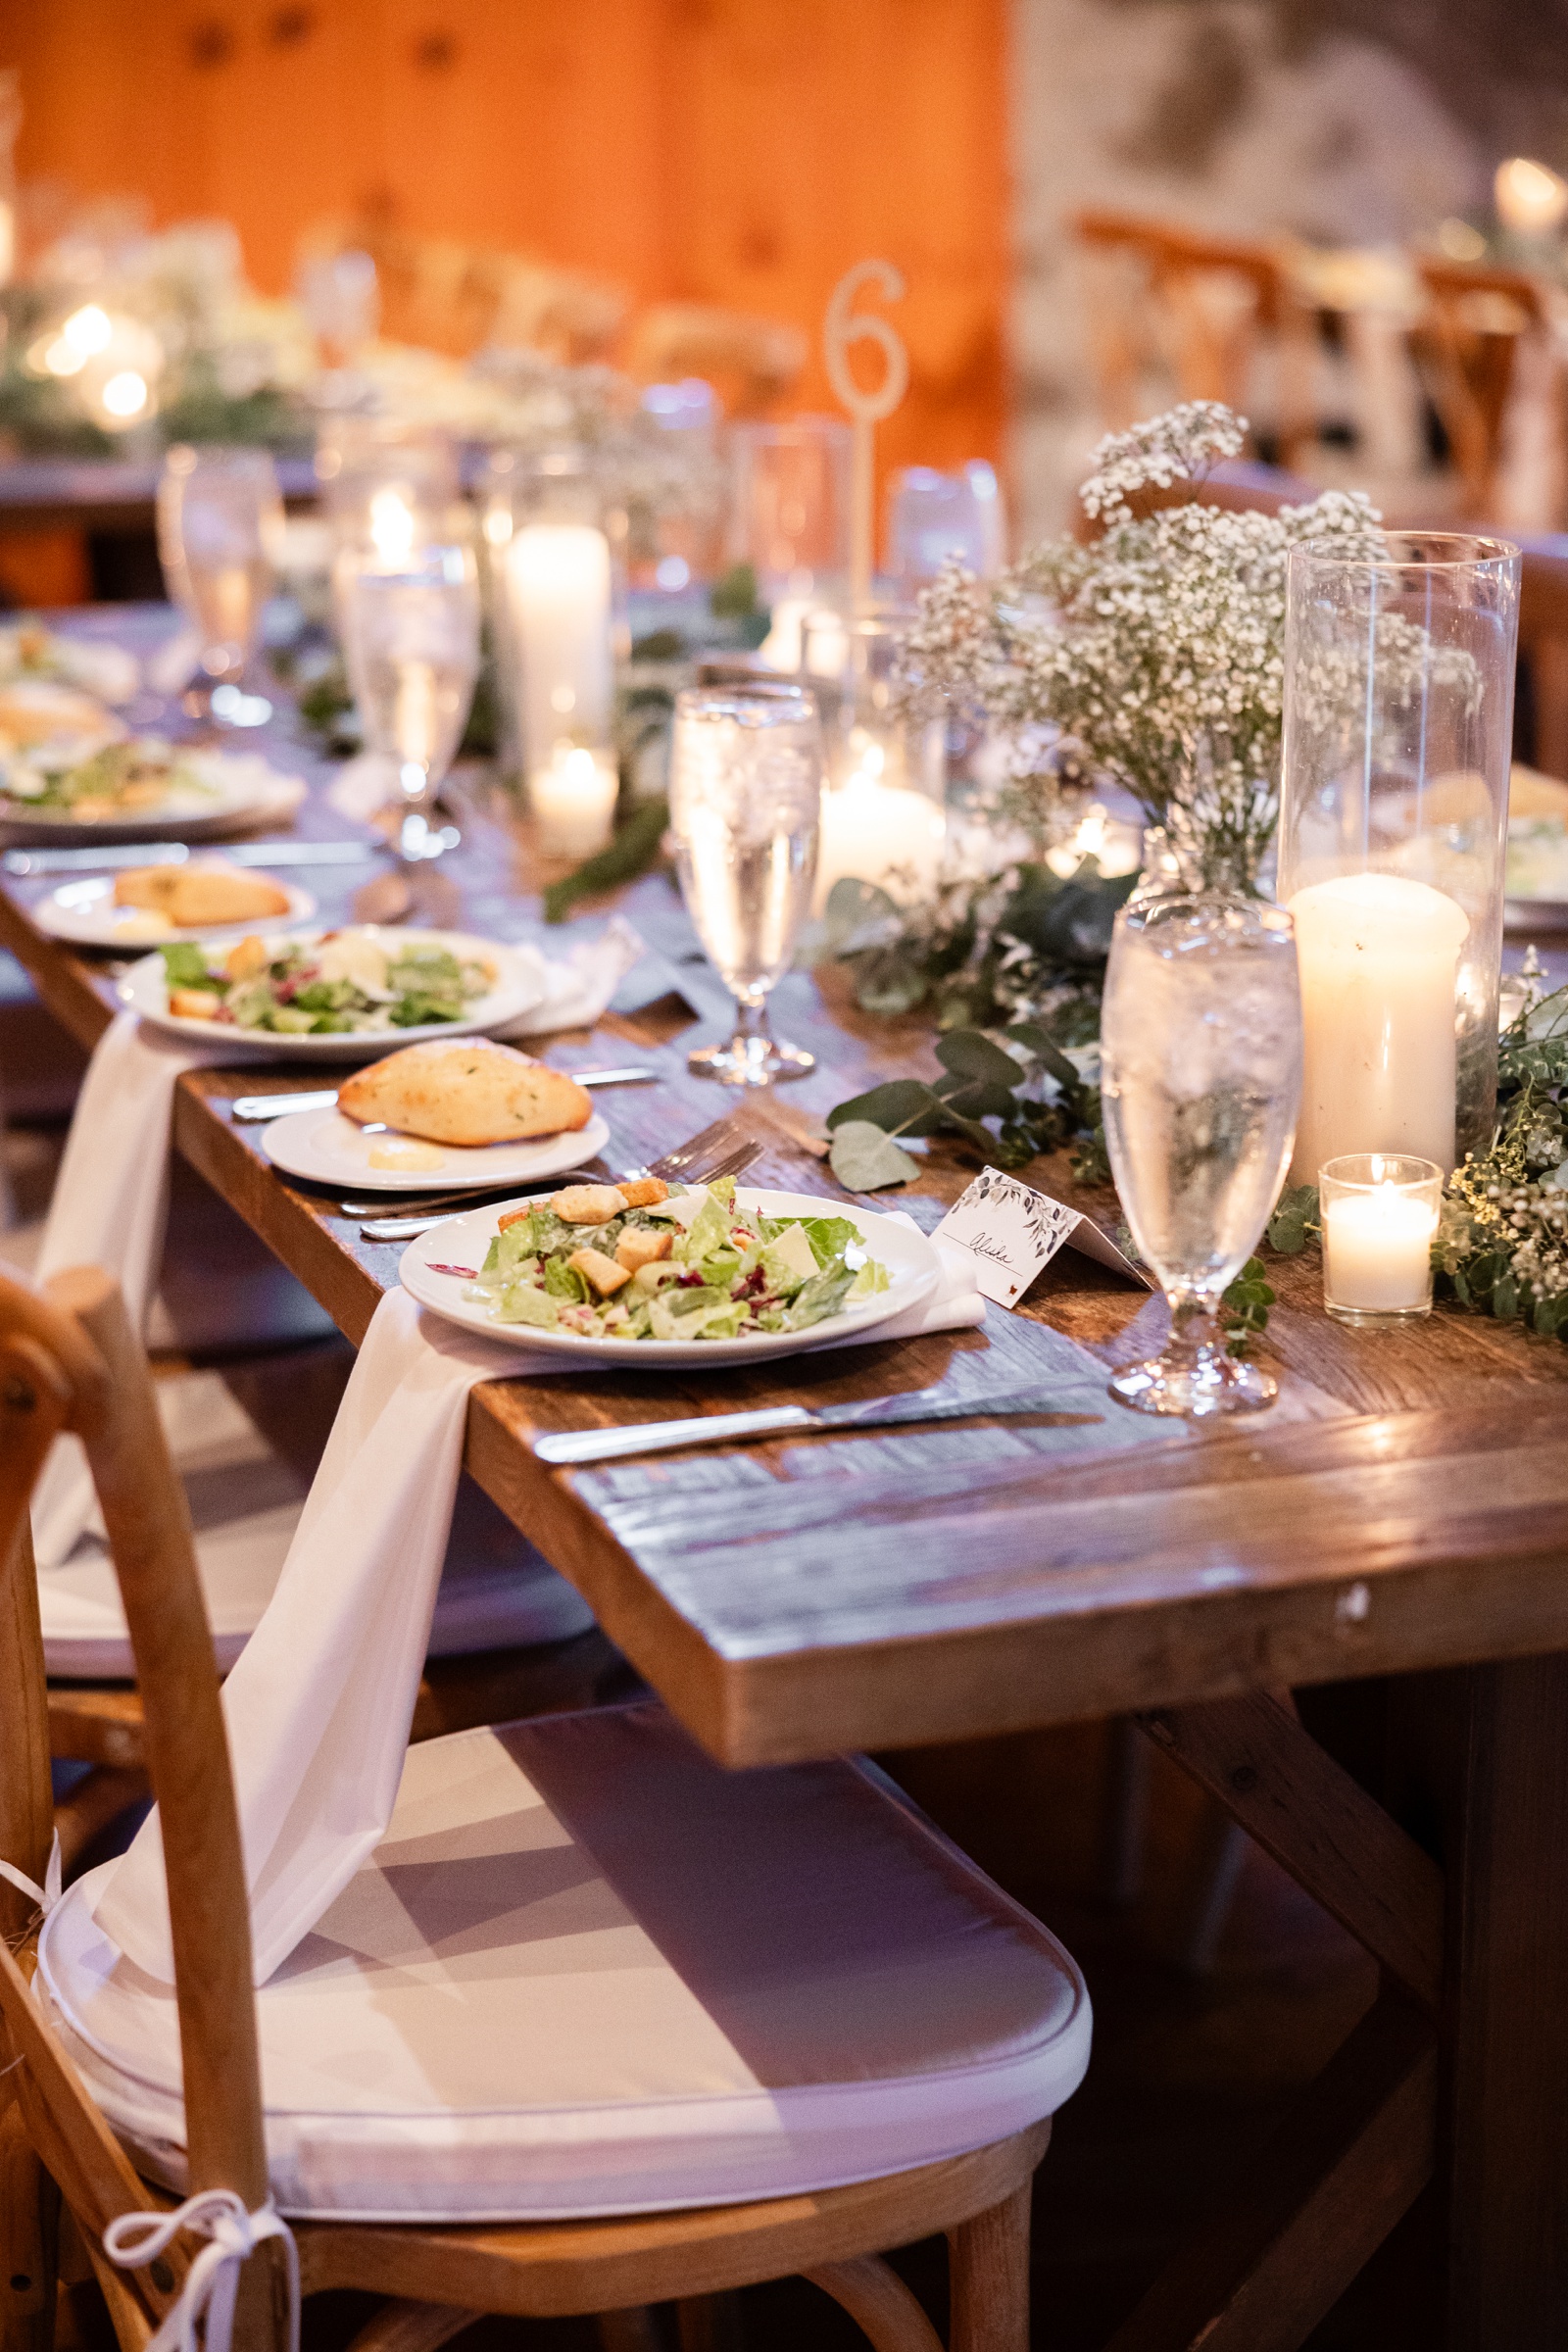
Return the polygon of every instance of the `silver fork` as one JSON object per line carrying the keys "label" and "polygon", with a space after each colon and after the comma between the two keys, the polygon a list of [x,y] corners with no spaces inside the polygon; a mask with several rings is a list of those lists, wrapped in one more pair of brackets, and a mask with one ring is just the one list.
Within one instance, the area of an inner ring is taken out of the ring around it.
{"label": "silver fork", "polygon": [[[731,1116],[718,1120],[650,1163],[624,1166],[615,1175],[630,1180],[646,1177],[678,1178],[687,1182],[710,1182],[726,1175],[739,1175],[761,1154],[765,1143],[749,1132],[740,1117]],[[383,1242],[409,1241],[466,1211],[462,1202],[434,1214],[369,1220],[359,1227],[363,1238]],[[544,1189],[552,1193],[560,1188],[564,1179],[558,1176]],[[539,1197],[520,1190],[514,1198]]]}

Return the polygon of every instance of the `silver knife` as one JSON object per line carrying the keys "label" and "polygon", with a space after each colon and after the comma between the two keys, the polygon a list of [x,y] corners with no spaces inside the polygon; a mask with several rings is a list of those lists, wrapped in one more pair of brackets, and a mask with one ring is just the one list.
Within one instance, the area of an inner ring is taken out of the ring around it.
{"label": "silver knife", "polygon": [[[193,846],[178,842],[113,845],[91,848],[10,850],[3,855],[3,869],[7,874],[19,877],[76,871],[110,871],[153,864],[183,864],[193,857]],[[195,846],[215,852],[228,862],[245,866],[322,865],[358,862],[385,851],[386,842],[316,842],[292,840],[284,842],[212,842]]]}
{"label": "silver knife", "polygon": [[[229,1106],[231,1122],[254,1123],[303,1111],[330,1110],[337,1102],[337,1088],[311,1091],[234,1098]],[[656,1081],[661,1073],[649,1066],[632,1065],[605,1070],[564,1072],[586,1089]]]}
{"label": "silver knife", "polygon": [[708,1444],[752,1440],[786,1433],[869,1428],[986,1415],[1066,1413],[1083,1422],[1102,1422],[1103,1413],[1084,1407],[1103,1403],[1104,1384],[1088,1380],[1033,1390],[1012,1389],[963,1397],[935,1389],[857,1402],[808,1407],[792,1404],[722,1414],[555,1434],[534,1440],[536,1457],[553,1465],[575,1465]]}

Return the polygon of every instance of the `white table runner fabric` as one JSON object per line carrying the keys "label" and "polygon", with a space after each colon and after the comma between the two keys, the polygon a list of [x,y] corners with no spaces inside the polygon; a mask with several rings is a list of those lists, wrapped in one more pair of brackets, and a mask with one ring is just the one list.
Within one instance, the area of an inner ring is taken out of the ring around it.
{"label": "white table runner fabric", "polygon": [[[120,1012],[93,1051],[76,1105],[35,1269],[36,1282],[75,1265],[95,1264],[117,1277],[134,1327],[144,1330],[162,1254],[169,1198],[169,1158],[174,1082],[185,1070],[233,1060],[234,1033],[228,1032],[210,1046],[160,1030],[127,1009]],[[535,953],[545,995],[534,1008],[503,1033],[513,1039],[595,1023],[642,952],[642,942],[623,918],[614,916],[596,939],[576,943],[563,961]],[[78,1441],[58,1439],[35,1492],[32,1512],[35,1550],[42,1566],[56,1566],[70,1554],[93,1511],[90,1482]]]}
{"label": "white table runner fabric", "polygon": [[[385,1295],[368,1330],[272,1600],[226,1684],[223,1698],[251,1901],[256,1982],[267,1983],[382,1839],[396,1798],[459,1477],[468,1392],[478,1381],[533,1373],[559,1376],[561,1357],[493,1344],[420,1310],[405,1292]],[[94,1909],[98,1928],[146,1974],[166,1984],[172,1976],[160,1835],[155,1812],[106,1884]],[[864,1334],[866,1342],[979,1324],[985,1313],[967,1252],[943,1246],[944,1280],[924,1304]]]}

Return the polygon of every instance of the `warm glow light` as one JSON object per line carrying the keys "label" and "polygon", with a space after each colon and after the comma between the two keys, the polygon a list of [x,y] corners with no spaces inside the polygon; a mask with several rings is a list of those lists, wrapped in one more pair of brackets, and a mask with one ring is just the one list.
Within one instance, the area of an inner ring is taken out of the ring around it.
{"label": "warm glow light", "polygon": [[1472,263],[1481,260],[1486,252],[1486,239],[1468,220],[1455,217],[1444,220],[1437,232],[1438,245],[1447,258],[1462,263]]}
{"label": "warm glow light", "polygon": [[415,520],[412,507],[396,488],[383,488],[372,495],[369,512],[370,537],[376,553],[384,562],[393,563],[409,560],[414,550]]}
{"label": "warm glow light", "polygon": [[148,404],[149,389],[145,378],[134,369],[122,369],[110,376],[103,386],[99,397],[103,408],[111,417],[127,420],[139,416]]}
{"label": "warm glow light", "polygon": [[73,350],[78,352],[84,360],[105,349],[111,339],[112,325],[108,315],[98,305],[90,304],[83,307],[67,318],[61,330],[62,337]]}
{"label": "warm glow light", "polygon": [[1558,227],[1568,213],[1568,182],[1546,167],[1528,158],[1516,157],[1499,164],[1494,180],[1494,199],[1498,217],[1505,228],[1522,235],[1546,233]]}

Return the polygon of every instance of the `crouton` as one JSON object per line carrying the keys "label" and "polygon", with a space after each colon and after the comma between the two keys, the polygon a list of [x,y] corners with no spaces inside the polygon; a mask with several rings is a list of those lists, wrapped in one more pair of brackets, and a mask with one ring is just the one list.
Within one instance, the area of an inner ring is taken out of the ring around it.
{"label": "crouton", "polygon": [[237,982],[254,976],[265,970],[270,959],[270,955],[266,943],[261,937],[253,934],[239,940],[229,952],[223,967],[230,982]]}
{"label": "crouton", "polygon": [[220,1001],[215,992],[205,990],[172,988],[168,992],[168,1011],[175,1017],[199,1020],[215,1020]]}
{"label": "crouton", "polygon": [[661,1203],[668,1198],[669,1187],[663,1180],[650,1177],[622,1181],[618,1187],[629,1207],[647,1207]]}
{"label": "crouton", "polygon": [[668,1229],[658,1231],[642,1228],[630,1228],[622,1233],[616,1245],[615,1260],[633,1274],[643,1266],[668,1257],[673,1246],[673,1233]]}
{"label": "crouton", "polygon": [[628,1205],[625,1196],[618,1187],[611,1185],[578,1185],[567,1187],[552,1198],[549,1205],[560,1218],[568,1223],[593,1226],[602,1225],[624,1213]]}
{"label": "crouton", "polygon": [[601,1251],[592,1248],[583,1248],[572,1253],[567,1262],[571,1268],[581,1274],[591,1289],[601,1297],[611,1297],[631,1279],[631,1269],[620,1265]]}
{"label": "crouton", "polygon": [[513,1224],[532,1214],[531,1204],[502,1215],[498,1218],[498,1231],[504,1231]]}

